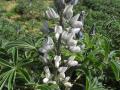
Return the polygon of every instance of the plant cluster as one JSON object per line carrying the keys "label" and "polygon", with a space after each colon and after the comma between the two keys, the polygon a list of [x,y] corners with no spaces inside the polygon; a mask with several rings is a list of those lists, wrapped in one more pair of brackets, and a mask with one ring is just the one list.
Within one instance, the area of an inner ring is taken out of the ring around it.
{"label": "plant cluster", "polygon": [[[1,30],[6,30],[5,27],[11,27],[11,24],[6,24],[7,22],[0,24],[0,62],[0,90],[57,90],[105,90],[112,89],[114,90],[119,89],[119,84],[118,87],[113,87],[109,86],[107,81],[111,74],[115,81],[120,81],[120,63],[119,58],[120,50],[115,50],[111,51],[110,43],[108,38],[96,32],[96,28],[94,24],[88,34],[84,29],[86,12],[82,10],[79,14],[74,14],[73,9],[79,1],[77,0],[54,0],[55,8],[48,8],[45,12],[46,17],[48,21],[44,22],[40,32],[35,35],[31,33],[27,33],[23,31],[17,26],[17,28],[12,30],[11,28],[9,29],[11,30],[10,34],[6,31]],[[49,24],[52,20],[52,25],[50,26]],[[12,35],[7,37],[6,35]]]}

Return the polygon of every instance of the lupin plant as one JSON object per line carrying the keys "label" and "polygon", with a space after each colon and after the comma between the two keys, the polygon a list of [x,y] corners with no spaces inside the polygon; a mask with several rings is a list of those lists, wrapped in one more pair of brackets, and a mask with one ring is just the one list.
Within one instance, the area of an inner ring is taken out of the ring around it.
{"label": "lupin plant", "polygon": [[[85,47],[85,45],[84,44],[78,45],[79,40],[83,38],[83,32],[84,18],[85,12],[83,11],[79,14],[73,15],[73,8],[78,2],[78,0],[55,0],[55,4],[57,9],[56,10],[58,11],[56,11],[52,8],[48,8],[48,9],[45,13],[48,19],[51,20],[58,20],[59,23],[54,26],[53,32],[51,32],[47,24],[48,24],[47,22],[45,23],[42,31],[43,31],[44,34],[46,31],[47,36],[46,40],[43,43],[43,45],[40,49],[39,47],[39,52],[43,54],[39,57],[41,57],[45,66],[44,67],[45,76],[43,79],[43,83],[48,84],[50,83],[59,85],[60,89],[61,84],[64,85],[65,89],[66,90],[71,90],[69,89],[73,86],[73,82],[70,82],[71,75],[66,75],[67,70],[68,70],[72,67],[79,67],[80,64],[79,63],[76,59],[75,61],[75,55],[73,55],[76,53],[82,52],[82,51]],[[74,54],[72,55],[66,60],[64,55],[62,55],[62,50],[63,48],[68,50]],[[51,59],[49,55],[49,51],[50,52],[53,51],[54,53],[53,58],[54,56],[53,61],[49,59]],[[52,33],[54,34],[51,34]],[[50,64],[51,63],[53,64]]]}

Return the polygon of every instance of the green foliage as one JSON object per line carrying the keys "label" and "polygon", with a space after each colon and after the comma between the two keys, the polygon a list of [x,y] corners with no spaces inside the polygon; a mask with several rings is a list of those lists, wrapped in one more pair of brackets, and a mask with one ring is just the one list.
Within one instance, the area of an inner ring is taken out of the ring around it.
{"label": "green foliage", "polygon": [[46,3],[42,0],[18,0],[18,2],[16,3],[18,3],[16,7],[15,8],[15,12],[21,15],[23,15],[21,16],[25,19],[32,19],[30,18],[35,19],[41,19],[43,16],[44,10],[46,7]]}
{"label": "green foliage", "polygon": [[111,40],[111,45],[113,48],[114,49],[120,49],[120,37],[119,39],[120,35],[120,19],[119,21],[120,17],[120,13],[119,15],[120,9],[119,10],[120,6],[120,0],[82,0],[82,3],[81,3],[77,5],[75,10],[77,11],[77,12],[81,10],[85,10],[87,13],[85,24],[85,30],[89,32],[90,29],[94,22],[96,24],[97,32],[98,32],[104,35],[105,36],[109,37]]}

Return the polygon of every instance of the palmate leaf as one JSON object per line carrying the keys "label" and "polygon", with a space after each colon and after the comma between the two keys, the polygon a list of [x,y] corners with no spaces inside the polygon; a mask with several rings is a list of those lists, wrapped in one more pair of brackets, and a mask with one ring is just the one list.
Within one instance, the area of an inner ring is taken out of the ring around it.
{"label": "palmate leaf", "polygon": [[43,84],[42,84],[36,87],[38,88],[36,89],[41,90],[60,90],[58,85],[56,84],[51,85]]}
{"label": "palmate leaf", "polygon": [[33,60],[22,60],[18,62],[19,64],[17,65],[21,67],[22,65],[23,67],[33,62]]}
{"label": "palmate leaf", "polygon": [[3,66],[12,67],[12,66],[9,62],[5,60],[0,58],[0,65]]}
{"label": "palmate leaf", "polygon": [[23,48],[36,49],[35,47],[26,42],[18,41],[14,41],[7,43],[5,47],[7,49],[14,47]]}
{"label": "palmate leaf", "polygon": [[18,58],[18,49],[13,47],[12,54],[14,65],[16,65]]}
{"label": "palmate leaf", "polygon": [[86,80],[86,89],[84,90],[105,90],[105,89],[99,81],[98,83],[98,78],[95,78],[89,77],[87,75]]}
{"label": "palmate leaf", "polygon": [[119,62],[112,60],[111,61],[110,65],[114,74],[117,81],[119,81],[120,79],[120,62]]}
{"label": "palmate leaf", "polygon": [[13,70],[10,75],[8,79],[8,90],[13,90],[13,88],[15,80],[16,75],[16,71]]}
{"label": "palmate leaf", "polygon": [[19,68],[18,71],[18,75],[19,73],[21,77],[22,76],[27,82],[30,82],[31,79],[29,73],[28,74],[27,70]]}
{"label": "palmate leaf", "polygon": [[2,90],[2,89],[4,85],[8,79],[10,75],[12,72],[12,70],[11,70],[9,71],[8,71],[0,75],[0,90]]}

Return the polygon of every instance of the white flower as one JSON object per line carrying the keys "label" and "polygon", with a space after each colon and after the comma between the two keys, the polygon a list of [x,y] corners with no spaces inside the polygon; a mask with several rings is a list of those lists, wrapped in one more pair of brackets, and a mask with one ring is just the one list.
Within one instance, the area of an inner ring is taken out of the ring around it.
{"label": "white flower", "polygon": [[57,26],[56,24],[55,29],[55,33],[57,33],[61,34],[63,30],[62,31],[62,26]]}
{"label": "white flower", "polygon": [[65,78],[65,82],[68,82],[70,79],[70,77],[68,76]]}
{"label": "white flower", "polygon": [[69,82],[66,82],[63,84],[67,87],[72,87],[74,85]]}
{"label": "white flower", "polygon": [[67,43],[69,46],[73,46],[77,45],[77,43],[78,41],[73,39],[69,39],[67,42]]}
{"label": "white flower", "polygon": [[56,24],[55,29],[55,36],[58,41],[58,39],[59,37],[63,30],[62,31],[62,26],[57,26]]}
{"label": "white flower", "polygon": [[72,33],[68,33],[67,31],[63,31],[62,36],[63,41],[64,40],[68,40],[67,41],[73,38],[74,36],[74,34]]}
{"label": "white flower", "polygon": [[71,46],[69,47],[70,51],[71,51],[76,53],[81,51],[81,48],[78,46]]}
{"label": "white flower", "polygon": [[53,39],[50,37],[48,37],[47,42],[46,44],[49,45],[54,45]]}
{"label": "white flower", "polygon": [[71,18],[70,23],[73,23],[79,19],[80,14],[79,14],[75,15],[75,16]]}
{"label": "white flower", "polygon": [[64,17],[69,20],[69,18],[70,20],[73,15],[73,11],[72,8],[73,10],[73,5],[67,5],[64,10],[63,13]]}
{"label": "white flower", "polygon": [[54,58],[55,63],[55,67],[58,68],[60,64],[61,58],[61,56],[57,56],[57,54]]}
{"label": "white flower", "polygon": [[61,67],[57,70],[61,73],[65,73],[68,68],[69,67]]}
{"label": "white flower", "polygon": [[39,49],[42,53],[46,53],[51,50],[53,49],[54,45],[54,43],[51,37],[48,37],[46,41],[44,42],[43,47]]}
{"label": "white flower", "polygon": [[83,28],[83,22],[81,21],[76,21],[74,22],[70,25],[74,28]]}
{"label": "white flower", "polygon": [[63,79],[65,78],[65,73],[60,73],[59,76],[62,80]]}
{"label": "white flower", "polygon": [[78,62],[74,60],[75,58],[75,56],[70,56],[72,57],[69,57],[67,64],[70,66],[74,66],[78,65]]}
{"label": "white flower", "polygon": [[81,28],[79,29],[83,28],[83,21],[78,21],[78,20],[80,16],[80,14],[79,14],[75,15],[75,16],[71,18],[70,23],[73,28]]}
{"label": "white flower", "polygon": [[44,69],[44,73],[45,71],[46,78],[50,78],[51,76],[50,71],[48,66],[45,66]]}
{"label": "white flower", "polygon": [[48,78],[44,78],[43,81],[43,83],[48,83],[49,79]]}
{"label": "white flower", "polygon": [[67,40],[68,38],[68,32],[67,31],[63,31],[62,35],[62,39]]}
{"label": "white flower", "polygon": [[49,19],[58,18],[59,18],[59,15],[55,12],[53,8],[48,8],[48,11],[47,9],[46,14]]}
{"label": "white flower", "polygon": [[75,66],[79,64],[77,63],[79,62],[70,60],[69,62],[68,60],[68,65],[71,66]]}
{"label": "white flower", "polygon": [[73,28],[72,27],[71,32],[76,34],[77,33],[80,31],[80,28]]}
{"label": "white flower", "polygon": [[56,33],[55,36],[58,41],[60,34],[58,33]]}

